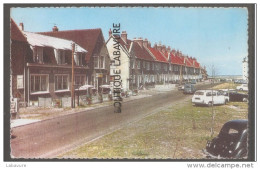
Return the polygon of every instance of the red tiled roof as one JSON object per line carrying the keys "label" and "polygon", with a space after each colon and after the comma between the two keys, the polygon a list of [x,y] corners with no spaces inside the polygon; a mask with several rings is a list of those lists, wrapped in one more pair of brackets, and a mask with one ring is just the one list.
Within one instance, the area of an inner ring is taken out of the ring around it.
{"label": "red tiled roof", "polygon": [[87,54],[86,61],[88,62],[93,53],[94,50],[97,43],[98,38],[101,33],[102,35],[102,31],[99,27],[98,29],[92,29],[74,30],[61,31],[53,32],[42,32],[38,33],[41,34],[56,37],[74,41],[76,43],[88,51]]}
{"label": "red tiled roof", "polygon": [[177,56],[172,53],[171,54],[171,63],[174,64],[183,65],[184,64],[182,59],[181,58]]}
{"label": "red tiled roof", "polygon": [[[190,58],[191,62],[192,62],[193,66],[193,67],[198,68],[200,67],[200,65],[195,58]],[[193,64],[193,63],[194,63],[195,64]]]}
{"label": "red tiled roof", "polygon": [[157,61],[162,62],[168,62],[168,60],[169,59],[165,58],[165,56],[163,56],[163,54],[159,51],[153,48],[148,47],[148,48],[153,55],[155,56]]}
{"label": "red tiled roof", "polygon": [[26,38],[22,33],[17,25],[14,21],[15,20],[11,19],[11,30],[10,35],[11,33],[11,39],[14,40],[25,42],[27,42],[27,39]]}
{"label": "red tiled roof", "polygon": [[195,59],[195,68],[200,68],[200,63],[198,63]]}
{"label": "red tiled roof", "polygon": [[186,59],[185,57],[186,66],[191,67],[193,67],[193,60],[192,62],[191,58],[187,57]]}
{"label": "red tiled roof", "polygon": [[148,51],[143,47],[140,46],[137,42],[133,42],[133,48],[135,55],[137,58],[151,61],[154,61],[153,57],[152,57]]}

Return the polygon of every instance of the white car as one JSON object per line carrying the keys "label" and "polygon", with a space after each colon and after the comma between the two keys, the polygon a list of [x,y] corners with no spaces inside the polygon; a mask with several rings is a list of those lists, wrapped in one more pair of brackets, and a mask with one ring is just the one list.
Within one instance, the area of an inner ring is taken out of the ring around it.
{"label": "white car", "polygon": [[207,106],[217,105],[226,104],[227,100],[226,97],[222,94],[224,93],[216,90],[199,90],[197,91],[196,91],[192,98],[192,103],[196,105],[209,105]]}
{"label": "white car", "polygon": [[239,86],[238,85],[236,89],[239,90],[244,91],[248,91],[248,85],[247,84],[243,84]]}

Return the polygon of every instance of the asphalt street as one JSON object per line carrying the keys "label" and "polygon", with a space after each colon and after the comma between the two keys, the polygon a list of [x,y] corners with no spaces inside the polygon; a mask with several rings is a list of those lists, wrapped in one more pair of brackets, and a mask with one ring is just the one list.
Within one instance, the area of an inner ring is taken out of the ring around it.
{"label": "asphalt street", "polygon": [[[11,154],[16,158],[55,158],[58,154],[67,150],[68,149],[72,149],[79,145],[100,137],[124,126],[129,123],[136,121],[150,114],[155,113],[168,106],[172,105],[176,102],[188,97],[193,97],[190,95],[185,95],[178,91],[171,91],[163,93],[159,93],[149,97],[122,103],[122,113],[114,113],[114,106],[109,106],[63,116],[23,126],[13,128],[12,134],[16,136],[14,139],[11,139]],[[199,85],[197,89],[210,87],[208,85]]]}

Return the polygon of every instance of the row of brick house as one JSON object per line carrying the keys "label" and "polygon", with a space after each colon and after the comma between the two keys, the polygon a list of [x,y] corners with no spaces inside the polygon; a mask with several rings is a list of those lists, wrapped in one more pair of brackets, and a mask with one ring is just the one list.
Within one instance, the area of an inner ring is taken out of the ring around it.
{"label": "row of brick house", "polygon": [[202,77],[202,73],[206,73],[195,58],[184,55],[179,51],[173,50],[169,47],[159,44],[155,44],[152,48],[150,42],[146,39],[139,38],[131,40],[128,39],[126,31],[122,31],[120,38],[113,36],[111,29],[109,32],[109,38],[107,42],[107,46],[109,53],[110,57],[113,56],[113,44],[115,39],[119,39],[120,46],[121,52],[121,65],[115,67],[121,70],[122,75],[122,88],[126,90],[133,89],[137,89],[141,86],[147,86],[157,84],[174,83],[178,83],[184,81],[189,81],[193,79],[197,81],[200,81],[207,76]]}
{"label": "row of brick house", "polygon": [[[115,38],[109,30],[109,38],[106,43],[101,29],[89,29],[75,30],[59,31],[55,25],[51,32],[42,32],[34,33],[24,31],[24,27],[22,23],[18,26],[11,18],[11,98],[18,98],[28,106],[35,105],[41,106],[46,104],[47,106],[55,104],[54,100],[66,102],[66,98],[70,97],[72,78],[72,62],[74,63],[75,81],[74,81],[76,93],[82,96],[86,95],[86,90],[79,90],[79,86],[90,85],[99,93],[103,91],[99,86],[111,84],[113,73],[111,64],[113,48],[113,39]],[[121,65],[117,68],[121,69],[122,88],[126,90],[138,89],[141,85],[146,86],[157,84],[176,83],[180,81],[193,79],[200,80],[203,78],[201,73],[205,72],[195,58],[184,56],[181,52],[173,50],[169,47],[167,49],[164,45],[156,44],[152,47],[148,40],[139,38],[131,40],[128,39],[126,31],[123,31],[121,35],[118,39],[120,45],[121,55]],[[76,47],[74,57],[72,60],[72,49],[71,44],[75,44]]]}

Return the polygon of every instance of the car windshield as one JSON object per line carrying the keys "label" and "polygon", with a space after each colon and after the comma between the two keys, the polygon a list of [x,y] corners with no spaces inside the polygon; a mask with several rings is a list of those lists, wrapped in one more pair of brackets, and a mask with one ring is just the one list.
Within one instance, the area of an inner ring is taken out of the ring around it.
{"label": "car windshield", "polygon": [[198,91],[194,94],[197,95],[204,95],[204,92]]}
{"label": "car windshield", "polygon": [[185,88],[191,88],[191,85],[187,84],[186,83]]}

